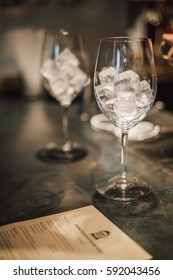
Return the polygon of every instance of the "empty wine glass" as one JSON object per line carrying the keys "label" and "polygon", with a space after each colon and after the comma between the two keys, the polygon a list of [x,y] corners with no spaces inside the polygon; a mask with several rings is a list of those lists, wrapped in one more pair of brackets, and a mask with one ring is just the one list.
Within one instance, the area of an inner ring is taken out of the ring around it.
{"label": "empty wine glass", "polygon": [[136,200],[149,194],[151,191],[149,183],[135,176],[127,174],[127,150],[128,134],[129,130],[141,121],[152,107],[155,98],[157,86],[157,77],[155,68],[152,43],[150,39],[142,38],[114,37],[101,39],[97,56],[94,77],[94,87],[96,100],[100,108],[109,121],[117,127],[121,129],[121,141],[122,145],[121,154],[121,162],[122,170],[120,174],[108,179],[99,182],[96,187],[96,191],[102,196],[113,200],[126,201]]}
{"label": "empty wine glass", "polygon": [[88,66],[88,58],[84,43],[82,34],[78,33],[71,33],[63,29],[56,34],[47,34],[45,42],[43,62],[43,65],[41,69],[41,73],[44,81],[44,85],[48,90],[52,97],[57,100],[62,108],[62,124],[63,142],[61,146],[56,143],[49,143],[43,150],[39,151],[38,156],[41,160],[50,161],[66,162],[78,160],[84,157],[87,153],[85,148],[75,142],[72,142],[69,135],[68,122],[68,109],[73,101],[83,90],[88,83],[89,79]]}

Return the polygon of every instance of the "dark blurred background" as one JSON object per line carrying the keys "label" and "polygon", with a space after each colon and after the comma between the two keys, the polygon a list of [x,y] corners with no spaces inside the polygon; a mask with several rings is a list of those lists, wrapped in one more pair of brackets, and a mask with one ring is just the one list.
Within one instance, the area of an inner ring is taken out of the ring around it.
{"label": "dark blurred background", "polygon": [[85,41],[89,51],[91,66],[90,74],[92,79],[97,50],[100,38],[110,36],[122,36],[126,35],[131,36],[150,37],[154,45],[155,58],[158,76],[158,91],[156,100],[160,100],[165,103],[166,109],[173,110],[173,67],[170,66],[167,61],[163,60],[160,54],[160,45],[163,32],[173,32],[173,0],[148,1],[122,0],[120,1],[112,0],[24,0],[0,0],[0,98],[26,97],[35,98],[41,96],[43,91],[40,74],[42,48],[45,34],[45,30],[54,31],[58,30],[62,27],[71,31],[81,31],[85,37]]}

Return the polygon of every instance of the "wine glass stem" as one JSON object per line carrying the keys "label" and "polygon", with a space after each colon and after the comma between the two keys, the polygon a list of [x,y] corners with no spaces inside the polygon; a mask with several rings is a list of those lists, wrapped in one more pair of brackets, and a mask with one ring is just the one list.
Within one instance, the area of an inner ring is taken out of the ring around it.
{"label": "wine glass stem", "polygon": [[66,150],[69,150],[71,147],[71,143],[69,133],[69,124],[68,115],[69,107],[67,106],[62,106],[62,131],[64,140],[63,144],[63,148]]}
{"label": "wine glass stem", "polygon": [[128,130],[122,130],[121,147],[121,166],[122,168],[121,173],[121,177],[125,182],[127,179],[127,151],[128,135]]}

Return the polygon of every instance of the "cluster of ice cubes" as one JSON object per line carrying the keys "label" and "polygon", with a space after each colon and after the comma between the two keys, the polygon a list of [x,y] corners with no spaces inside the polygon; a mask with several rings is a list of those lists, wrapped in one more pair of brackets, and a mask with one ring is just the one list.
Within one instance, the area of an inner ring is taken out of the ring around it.
{"label": "cluster of ice cubes", "polygon": [[65,48],[59,55],[56,59],[47,59],[44,63],[42,68],[41,71],[42,76],[48,80],[51,92],[52,95],[58,100],[59,100],[62,105],[69,105],[76,96],[82,89],[84,87],[87,80],[87,75],[80,67],[80,61],[75,55],[69,48]]}
{"label": "cluster of ice cubes", "polygon": [[112,67],[105,67],[98,74],[100,85],[95,87],[96,95],[98,100],[105,112],[111,113],[117,115],[119,119],[129,120],[134,118],[138,116],[141,112],[141,111],[146,109],[149,104],[153,103],[153,99],[152,90],[149,83],[145,80],[140,81],[139,75],[135,72],[131,70],[128,70],[121,73],[117,74],[115,69]]}

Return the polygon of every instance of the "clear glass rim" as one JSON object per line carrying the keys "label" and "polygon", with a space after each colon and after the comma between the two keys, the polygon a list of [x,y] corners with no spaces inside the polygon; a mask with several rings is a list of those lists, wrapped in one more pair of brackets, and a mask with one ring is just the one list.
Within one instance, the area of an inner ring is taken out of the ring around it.
{"label": "clear glass rim", "polygon": [[151,41],[151,39],[146,37],[136,37],[120,36],[117,37],[115,36],[110,37],[112,36],[108,37],[105,37],[100,39],[100,42],[109,41],[119,41],[119,42],[123,41],[127,42],[138,41],[145,41],[143,42],[147,41]]}

